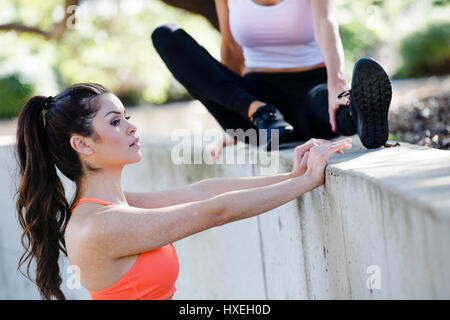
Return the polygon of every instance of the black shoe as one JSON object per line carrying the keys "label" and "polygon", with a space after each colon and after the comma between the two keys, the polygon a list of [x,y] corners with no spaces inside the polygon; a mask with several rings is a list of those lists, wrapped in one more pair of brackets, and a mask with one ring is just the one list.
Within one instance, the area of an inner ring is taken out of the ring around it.
{"label": "black shoe", "polygon": [[272,137],[272,129],[279,129],[279,143],[280,143],[291,137],[294,131],[293,126],[284,120],[282,113],[271,104],[267,104],[260,107],[252,114],[253,122],[259,130],[262,129],[267,129],[267,141],[260,141],[259,145],[265,145],[266,150],[270,151],[272,147],[271,139]]}
{"label": "black shoe", "polygon": [[350,111],[357,127],[357,132],[362,143],[367,149],[377,148],[385,144],[389,137],[388,112],[392,96],[392,88],[390,79],[382,67],[376,61],[371,58],[361,58],[355,65],[353,70],[351,90],[343,92],[338,97],[350,95]]}

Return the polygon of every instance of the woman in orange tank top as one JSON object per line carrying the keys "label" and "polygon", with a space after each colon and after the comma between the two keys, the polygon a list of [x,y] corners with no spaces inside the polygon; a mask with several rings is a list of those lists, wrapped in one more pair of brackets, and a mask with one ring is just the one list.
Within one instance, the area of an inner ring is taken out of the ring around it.
{"label": "woman in orange tank top", "polygon": [[[74,84],[54,97],[35,96],[30,99],[21,110],[18,121],[16,153],[20,172],[20,182],[16,206],[19,222],[23,229],[22,240],[25,251],[19,261],[19,268],[27,261],[36,260],[35,282],[43,299],[65,299],[58,261],[61,250],[78,272],[76,274],[93,299],[172,299],[177,289],[175,285],[179,271],[179,263],[173,242],[205,230],[238,220],[256,216],[292,200],[324,183],[324,168],[331,154],[351,147],[349,139],[333,143],[320,139],[312,139],[295,149],[294,164],[291,172],[269,176],[207,179],[175,189],[155,192],[124,192],[121,187],[121,176],[124,165],[139,162],[142,158],[141,147],[136,134],[137,128],[130,122],[123,105],[117,97],[102,85],[91,83]],[[69,203],[56,168],[77,185],[73,198]]]}

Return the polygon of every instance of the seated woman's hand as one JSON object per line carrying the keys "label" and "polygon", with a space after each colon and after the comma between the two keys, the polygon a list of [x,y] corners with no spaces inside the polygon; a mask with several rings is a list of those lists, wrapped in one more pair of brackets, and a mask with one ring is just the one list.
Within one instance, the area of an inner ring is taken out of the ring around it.
{"label": "seated woman's hand", "polygon": [[224,138],[214,142],[214,145],[212,149],[210,154],[213,160],[216,161],[220,156],[224,148],[229,145],[233,145],[237,144],[237,140],[236,140],[232,137],[228,135],[227,134]]}

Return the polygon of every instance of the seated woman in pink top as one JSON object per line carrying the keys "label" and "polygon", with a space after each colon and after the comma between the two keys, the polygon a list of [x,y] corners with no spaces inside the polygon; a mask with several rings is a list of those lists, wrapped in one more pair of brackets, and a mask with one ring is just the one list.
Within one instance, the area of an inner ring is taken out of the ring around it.
{"label": "seated woman in pink top", "polygon": [[[16,155],[20,172],[20,182],[16,204],[18,219],[23,229],[22,238],[25,251],[19,262],[19,267],[26,262],[36,261],[35,281],[43,299],[66,299],[60,287],[62,282],[58,261],[61,251],[79,271],[78,278],[94,299],[173,299],[179,268],[176,252],[172,243],[201,231],[258,215],[292,200],[324,183],[324,169],[331,154],[351,148],[350,139],[332,143],[319,139],[313,139],[295,149],[294,164],[291,172],[267,176],[221,179],[208,179],[174,189],[155,192],[127,192],[121,189],[121,177],[124,166],[141,161],[140,143],[136,135],[137,128],[130,122],[123,104],[114,94],[99,84],[83,83],[71,86],[54,97],[35,96],[28,101],[21,111],[18,120]],[[73,199],[68,200],[57,170],[75,183],[76,189]]]}
{"label": "seated woman in pink top", "polygon": [[344,75],[344,56],[336,18],[336,0],[215,0],[222,39],[221,50],[221,63],[215,59],[188,34],[176,25],[169,24],[158,27],[152,33],[153,45],[172,74],[187,90],[191,95],[202,103],[227,133],[226,138],[217,145],[214,156],[218,157],[223,147],[246,139],[246,135],[232,133],[246,131],[262,133],[258,144],[268,150],[272,149],[272,131],[278,132],[278,142],[290,146],[314,137],[326,139],[357,134],[365,148],[377,148],[384,145],[389,136],[388,115],[392,91],[389,77],[380,65],[371,58],[361,58],[354,66],[351,87],[347,84]]}

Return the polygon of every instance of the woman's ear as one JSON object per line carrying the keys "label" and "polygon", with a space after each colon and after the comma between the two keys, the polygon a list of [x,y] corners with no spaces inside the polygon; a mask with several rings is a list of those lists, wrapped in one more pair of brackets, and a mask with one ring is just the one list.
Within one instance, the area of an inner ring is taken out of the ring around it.
{"label": "woman's ear", "polygon": [[74,150],[84,155],[91,155],[95,152],[94,151],[89,145],[86,137],[82,137],[78,135],[73,135],[70,139],[70,144]]}

